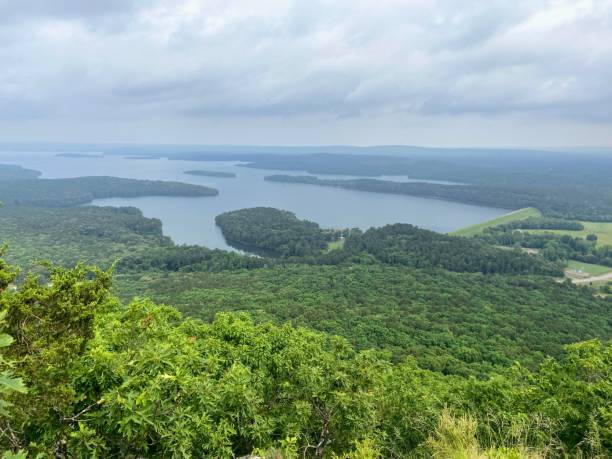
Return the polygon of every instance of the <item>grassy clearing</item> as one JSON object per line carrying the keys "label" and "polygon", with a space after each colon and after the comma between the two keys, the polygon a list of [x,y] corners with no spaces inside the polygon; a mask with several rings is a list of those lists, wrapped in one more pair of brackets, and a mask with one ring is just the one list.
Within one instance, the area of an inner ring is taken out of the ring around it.
{"label": "grassy clearing", "polygon": [[342,249],[344,245],[346,239],[342,238],[335,241],[329,242],[328,241],[327,252],[328,252],[333,250]]}
{"label": "grassy clearing", "polygon": [[531,207],[517,210],[488,221],[457,230],[451,233],[451,235],[468,237],[476,235],[482,232],[484,229],[508,223],[512,221],[521,220],[533,217],[541,217],[541,212],[535,208]]}
{"label": "grassy clearing", "polygon": [[589,222],[583,221],[581,222],[584,226],[584,230],[577,231],[563,230],[529,230],[529,232],[536,233],[545,233],[566,234],[575,237],[580,237],[584,238],[589,234],[596,234],[598,238],[597,245],[612,245],[612,223],[608,222]]}
{"label": "grassy clearing", "polygon": [[567,268],[573,271],[582,272],[591,276],[598,276],[612,271],[611,267],[601,265],[585,263],[573,260],[570,260],[568,263]]}

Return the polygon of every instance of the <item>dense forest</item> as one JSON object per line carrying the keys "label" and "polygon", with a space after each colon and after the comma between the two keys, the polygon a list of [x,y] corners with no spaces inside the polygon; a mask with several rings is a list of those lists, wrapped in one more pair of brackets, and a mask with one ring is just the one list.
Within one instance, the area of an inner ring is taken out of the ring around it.
{"label": "dense forest", "polygon": [[215,218],[215,222],[220,228],[228,243],[236,247],[264,255],[269,255],[275,257],[300,257],[308,255],[318,254],[327,247],[327,242],[332,240],[335,232],[322,230],[317,223],[298,219],[293,213],[267,207],[257,207],[223,213]]}
{"label": "dense forest", "polygon": [[271,458],[326,457],[364,458],[440,457],[535,458],[548,456],[605,457],[612,451],[611,407],[612,348],[595,340],[569,345],[558,360],[548,359],[532,371],[519,366],[480,381],[423,370],[411,358],[393,365],[382,354],[355,351],[346,340],[286,325],[253,324],[246,316],[219,313],[212,323],[183,319],[176,310],[139,299],[123,305],[110,294],[111,273],[79,266],[69,270],[50,267],[50,283],[41,283],[31,275],[15,291],[7,289],[16,271],[0,260],[0,300],[4,331],[0,338],[1,359],[0,396],[0,449],[41,457],[208,457],[231,458],[252,453]]}
{"label": "dense forest", "polygon": [[165,304],[172,304],[189,316],[212,320],[218,311],[247,312],[258,322],[292,323],[343,336],[359,349],[376,348],[393,356],[397,360],[411,354],[424,367],[445,373],[484,376],[495,367],[507,367],[517,360],[533,369],[546,355],[560,356],[564,344],[591,338],[612,339],[611,301],[595,298],[589,288],[580,288],[544,277],[506,276],[454,273],[438,269],[425,270],[379,265],[348,265],[335,266],[293,265],[218,273],[199,272],[126,274],[117,276],[118,293],[126,300],[136,296],[146,296]]}
{"label": "dense forest", "polygon": [[95,263],[107,268],[118,259],[131,254],[147,252],[155,247],[166,247],[174,245],[170,239],[162,235],[161,221],[144,217],[141,211],[135,208],[122,208],[87,206],[68,208],[44,208],[15,206],[0,208],[0,241],[8,244],[11,249],[7,256],[8,260],[25,268],[30,268],[37,264],[39,260],[50,260],[62,266],[73,266],[76,262]]}
{"label": "dense forest", "polygon": [[164,245],[157,247],[149,247],[145,250],[133,252],[121,258],[117,264],[117,272],[145,272],[149,271],[160,272],[215,272],[231,270],[251,269],[269,266],[275,264],[269,260],[259,257],[245,255],[216,249],[212,250],[201,246],[193,245]]}
{"label": "dense forest", "polygon": [[16,206],[0,208],[0,240],[8,244],[11,249],[6,255],[7,260],[28,269],[38,266],[41,260],[49,260],[63,267],[73,266],[79,261],[96,264],[106,269],[116,263],[116,272],[175,271],[220,271],[264,267],[272,264],[269,260],[220,250],[213,250],[200,246],[189,246],[175,245],[167,236],[163,236],[161,221],[144,217],[139,209],[122,207],[118,208],[112,207],[83,206],[68,208],[41,208]]}

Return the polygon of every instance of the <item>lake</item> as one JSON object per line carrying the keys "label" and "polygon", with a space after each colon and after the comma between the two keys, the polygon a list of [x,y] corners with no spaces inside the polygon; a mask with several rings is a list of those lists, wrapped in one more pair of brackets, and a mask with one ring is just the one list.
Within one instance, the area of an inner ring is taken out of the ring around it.
{"label": "lake", "polygon": [[[197,244],[212,248],[230,249],[214,222],[215,216],[226,211],[255,206],[268,206],[291,211],[301,218],[315,221],[323,227],[358,227],[362,229],[398,222],[408,223],[440,232],[447,232],[500,216],[508,211],[500,209],[425,198],[358,191],[328,187],[263,181],[265,176],[279,173],[297,175],[305,173],[254,169],[242,167],[236,162],[182,161],[162,159],[128,159],[118,156],[83,158],[57,157],[53,154],[36,152],[0,152],[0,164],[16,164],[43,172],[42,178],[62,178],[93,175],[104,175],[128,178],[170,180],[211,186],[219,190],[219,196],[197,198],[163,197],[119,198],[95,200],[93,204],[103,206],[133,206],[141,209],[145,216],[158,218],[162,221],[164,233],[180,244]],[[184,174],[184,171],[196,169],[237,173],[237,178],[202,177]],[[385,179],[408,181],[407,177],[394,176]]]}

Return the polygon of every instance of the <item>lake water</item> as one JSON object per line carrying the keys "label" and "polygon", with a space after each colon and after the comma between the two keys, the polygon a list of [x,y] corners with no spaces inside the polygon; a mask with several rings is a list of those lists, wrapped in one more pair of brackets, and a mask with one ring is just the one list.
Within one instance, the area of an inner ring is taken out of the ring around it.
{"label": "lake water", "polygon": [[[265,176],[275,174],[300,175],[304,173],[253,169],[242,167],[234,162],[179,161],[163,159],[127,159],[117,156],[109,156],[98,158],[67,158],[48,153],[0,152],[0,163],[20,165],[43,172],[42,178],[61,178],[94,175],[104,175],[129,178],[171,180],[210,186],[219,190],[219,196],[196,198],[167,197],[119,198],[96,200],[93,205],[132,206],[140,208],[145,216],[158,218],[162,221],[164,233],[178,243],[203,245],[212,248],[230,249],[214,221],[215,216],[226,211],[255,206],[268,206],[291,211],[301,218],[315,221],[323,227],[358,227],[362,229],[398,222],[409,223],[440,232],[447,232],[503,215],[507,210],[416,197],[366,192],[327,187],[263,181]],[[211,170],[237,173],[237,178],[200,177],[184,174],[185,171],[194,169]],[[406,181],[407,177],[392,177],[392,179]]]}

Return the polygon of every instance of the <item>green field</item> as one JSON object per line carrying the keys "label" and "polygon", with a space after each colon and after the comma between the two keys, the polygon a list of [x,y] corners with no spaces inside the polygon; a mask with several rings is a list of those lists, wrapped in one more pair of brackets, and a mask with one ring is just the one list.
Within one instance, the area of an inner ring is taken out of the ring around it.
{"label": "green field", "polygon": [[584,226],[584,230],[577,231],[563,230],[529,230],[529,232],[538,233],[544,233],[546,232],[558,234],[567,234],[576,237],[585,237],[589,234],[596,234],[598,238],[597,245],[612,245],[612,223],[608,222],[594,222],[580,221]]}
{"label": "green field", "polygon": [[531,207],[517,210],[493,219],[452,232],[451,235],[468,237],[476,235],[482,232],[484,229],[508,223],[512,221],[521,220],[533,217],[541,217],[541,213],[538,209]]}
{"label": "green field", "polygon": [[581,271],[591,276],[598,276],[606,273],[612,271],[611,267],[601,265],[585,263],[573,260],[570,260],[567,265],[568,269],[577,271]]}

